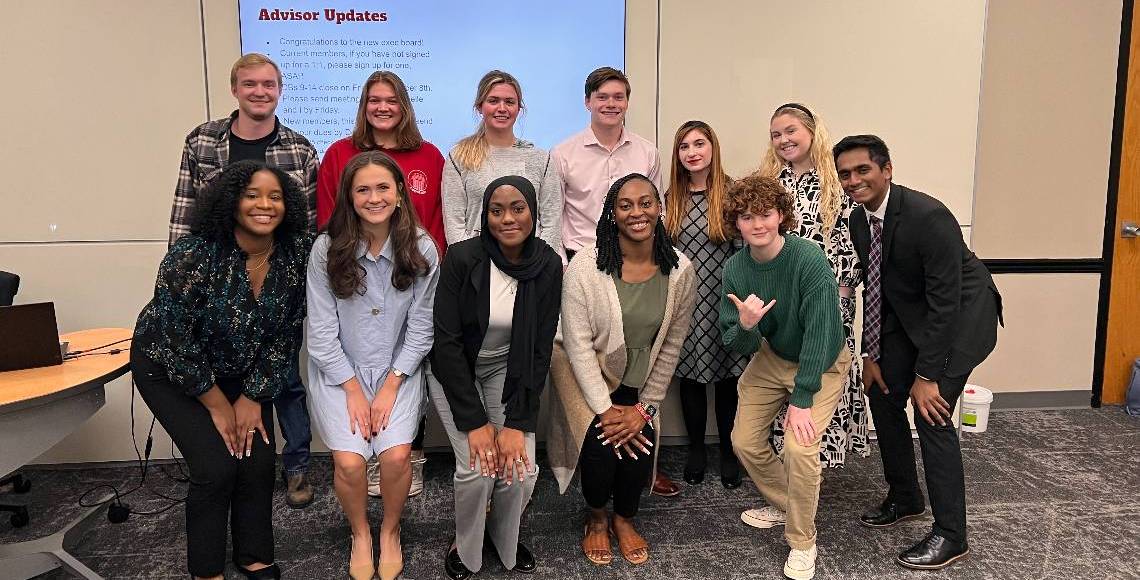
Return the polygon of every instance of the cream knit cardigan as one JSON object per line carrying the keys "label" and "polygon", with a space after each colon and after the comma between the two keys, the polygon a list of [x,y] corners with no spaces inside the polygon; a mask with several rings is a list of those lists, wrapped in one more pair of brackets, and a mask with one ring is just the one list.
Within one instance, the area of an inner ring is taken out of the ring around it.
{"label": "cream knit cardigan", "polygon": [[[586,247],[576,254],[564,274],[560,327],[551,361],[551,378],[555,393],[550,402],[547,443],[548,458],[561,493],[565,493],[575,472],[584,437],[592,419],[611,407],[609,394],[617,388],[624,373],[627,359],[620,302],[612,276],[598,270],[596,263],[597,251],[595,247]],[[640,401],[660,406],[669,386],[678,363],[680,348],[689,329],[695,298],[695,275],[689,260],[678,249],[679,265],[669,275],[667,300],[661,327],[652,346],[649,361],[650,371],[639,397]],[[653,423],[659,437],[659,420]]]}

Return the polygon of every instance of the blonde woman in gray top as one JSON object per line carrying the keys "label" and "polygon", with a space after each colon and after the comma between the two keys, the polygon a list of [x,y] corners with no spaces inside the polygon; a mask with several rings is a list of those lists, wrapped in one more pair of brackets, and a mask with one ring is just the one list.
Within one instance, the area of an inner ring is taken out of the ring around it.
{"label": "blonde woman in gray top", "polygon": [[562,248],[560,235],[562,203],[561,180],[556,163],[552,163],[549,153],[515,136],[513,129],[523,105],[521,86],[513,76],[502,71],[492,70],[483,76],[479,83],[474,108],[483,118],[475,133],[459,141],[449,153],[445,163],[443,179],[443,216],[446,241],[448,245],[480,235],[483,193],[487,185],[496,178],[509,175],[523,176],[534,184],[537,192],[538,212],[536,223],[536,236],[558,251]]}

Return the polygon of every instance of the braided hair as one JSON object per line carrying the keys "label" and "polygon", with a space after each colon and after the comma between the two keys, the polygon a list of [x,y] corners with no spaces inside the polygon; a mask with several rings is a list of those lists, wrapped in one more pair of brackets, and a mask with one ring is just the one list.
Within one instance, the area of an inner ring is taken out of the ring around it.
{"label": "braided hair", "polygon": [[[635,180],[642,180],[649,184],[660,206],[660,196],[656,186],[647,176],[637,173],[631,173],[615,181],[608,191],[596,229],[597,266],[600,271],[610,274],[621,271],[623,260],[619,240],[620,235],[617,227],[614,209],[618,193],[624,185]],[[652,258],[654,262],[660,269],[663,275],[669,275],[672,269],[679,266],[679,258],[666,229],[662,218],[659,214],[654,230]]]}

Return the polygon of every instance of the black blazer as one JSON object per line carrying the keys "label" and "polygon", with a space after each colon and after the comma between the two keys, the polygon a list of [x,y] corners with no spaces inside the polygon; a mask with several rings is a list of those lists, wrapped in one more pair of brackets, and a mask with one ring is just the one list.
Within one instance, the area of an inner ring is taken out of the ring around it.
{"label": "black blazer", "polygon": [[[488,258],[479,237],[457,242],[448,248],[442,264],[434,304],[434,346],[429,356],[433,374],[443,387],[457,428],[465,432],[481,427],[489,421],[475,385],[474,374],[475,363],[487,329],[490,306],[490,295],[481,294],[484,277],[489,274]],[[535,280],[538,299],[538,323],[534,356],[535,385],[544,385],[549,370],[551,354],[559,317],[563,270],[560,257],[543,241],[542,251],[551,253],[547,270]],[[541,393],[534,393],[527,416],[507,416],[505,425],[527,432],[535,432]]]}
{"label": "black blazer", "polygon": [[[984,360],[996,345],[996,326],[1001,320],[1001,299],[990,273],[963,241],[960,227],[953,215],[940,201],[924,193],[891,183],[885,216],[881,275],[883,335],[900,327],[917,351],[913,372],[937,382],[944,376],[962,377]],[[866,209],[860,206],[850,213],[850,232],[855,250],[862,263],[868,263],[870,232]],[[996,300],[995,308],[989,308],[983,300]],[[866,271],[863,267],[864,294],[866,290]]]}

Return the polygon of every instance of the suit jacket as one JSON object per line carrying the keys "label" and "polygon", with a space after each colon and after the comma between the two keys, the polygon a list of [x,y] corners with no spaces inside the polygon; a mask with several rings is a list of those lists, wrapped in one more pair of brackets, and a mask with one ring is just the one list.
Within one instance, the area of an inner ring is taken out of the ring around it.
{"label": "suit jacket", "polygon": [[[483,426],[489,421],[475,383],[475,364],[487,330],[490,308],[490,296],[482,291],[484,278],[490,274],[488,263],[490,259],[483,248],[481,239],[476,237],[453,244],[448,249],[441,267],[434,308],[434,344],[430,357],[432,373],[442,386],[451,409],[456,427],[461,431],[469,431]],[[553,254],[544,273],[535,279],[537,296],[537,331],[533,356],[537,385],[544,385],[549,370],[551,353],[558,323],[562,286],[562,265],[560,257],[544,242],[542,250]],[[528,432],[535,432],[540,396],[536,392],[531,399],[531,408],[525,417],[506,417],[506,425]]]}
{"label": "suit jacket", "polygon": [[[996,344],[996,326],[1002,320],[1000,295],[987,269],[964,243],[959,225],[949,210],[938,200],[924,193],[891,183],[882,235],[881,289],[882,299],[882,334],[902,330],[917,350],[914,373],[937,382],[944,376],[958,377],[966,375],[990,353]],[[863,264],[867,264],[871,238],[866,209],[858,206],[850,215],[850,231],[855,250]],[[996,300],[995,308],[990,308],[983,300]],[[863,271],[865,299],[867,267]]]}
{"label": "suit jacket", "polygon": [[20,280],[19,276],[11,272],[0,271],[0,306],[9,306],[13,304],[14,298],[18,291]]}

